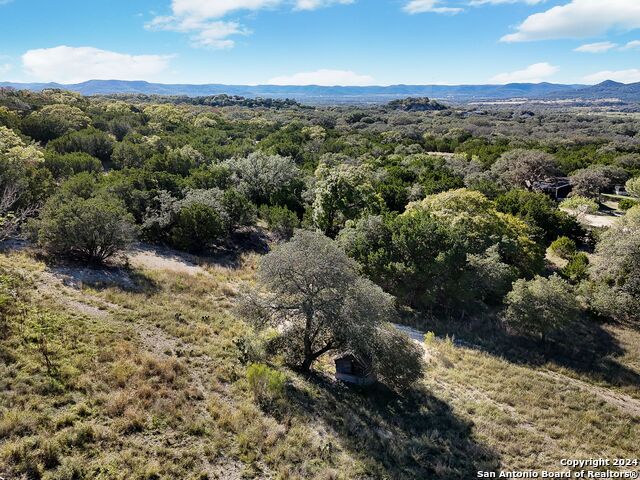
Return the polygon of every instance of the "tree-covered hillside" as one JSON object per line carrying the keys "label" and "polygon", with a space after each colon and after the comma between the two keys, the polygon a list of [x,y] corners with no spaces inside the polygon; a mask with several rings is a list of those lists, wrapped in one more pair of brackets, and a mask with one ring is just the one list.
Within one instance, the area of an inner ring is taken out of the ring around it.
{"label": "tree-covered hillside", "polygon": [[[478,470],[554,468],[562,457],[631,458],[637,448],[640,407],[638,332],[640,317],[640,119],[632,114],[582,110],[447,107],[423,97],[370,107],[311,107],[288,101],[221,96],[196,98],[151,96],[89,97],[57,89],[36,92],[2,89],[0,101],[0,477],[34,479],[195,478],[471,478]],[[376,383],[368,388],[349,387],[333,379],[335,358],[351,359]]]}

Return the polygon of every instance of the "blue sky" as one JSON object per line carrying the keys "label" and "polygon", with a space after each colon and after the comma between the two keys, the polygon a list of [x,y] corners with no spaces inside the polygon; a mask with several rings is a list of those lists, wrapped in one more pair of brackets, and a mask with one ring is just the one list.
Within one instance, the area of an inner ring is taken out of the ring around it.
{"label": "blue sky", "polygon": [[625,82],[640,81],[640,0],[126,0],[0,0],[0,79],[14,81],[40,81],[77,82],[93,78],[160,81],[165,83],[304,84],[454,84],[528,82],[596,83],[608,78]]}

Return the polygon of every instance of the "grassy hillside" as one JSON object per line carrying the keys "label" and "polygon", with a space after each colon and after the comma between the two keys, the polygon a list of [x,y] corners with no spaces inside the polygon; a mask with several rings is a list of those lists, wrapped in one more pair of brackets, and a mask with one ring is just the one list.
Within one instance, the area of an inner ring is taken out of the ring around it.
{"label": "grassy hillside", "polygon": [[570,354],[526,359],[499,346],[499,338],[479,348],[440,335],[424,344],[429,366],[425,379],[403,398],[379,387],[372,391],[357,391],[335,383],[327,360],[314,377],[305,378],[283,368],[276,359],[272,365],[288,375],[284,398],[265,408],[257,404],[247,381],[243,339],[249,328],[233,314],[234,299],[243,283],[253,282],[257,256],[249,253],[237,259],[192,259],[191,265],[179,256],[158,255],[155,251],[134,252],[124,265],[97,271],[44,263],[29,249],[0,254],[0,302],[5,333],[0,345],[0,475],[6,478],[83,479],[384,478],[475,478],[476,470],[560,468],[560,458],[629,458],[636,454],[640,433],[640,332],[618,325],[599,326],[599,335],[607,338],[611,349],[582,350],[583,363]]}

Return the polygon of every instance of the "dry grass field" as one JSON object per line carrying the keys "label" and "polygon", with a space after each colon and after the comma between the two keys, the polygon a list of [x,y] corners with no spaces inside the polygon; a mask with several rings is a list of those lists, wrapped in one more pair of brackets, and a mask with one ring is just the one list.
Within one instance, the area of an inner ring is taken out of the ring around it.
{"label": "dry grass field", "polygon": [[249,253],[231,262],[201,261],[199,266],[174,257],[135,252],[129,265],[98,271],[45,264],[27,249],[0,254],[0,305],[2,309],[0,352],[0,476],[9,479],[216,479],[264,478],[285,479],[474,479],[478,470],[559,469],[560,458],[621,458],[637,456],[640,433],[640,332],[620,325],[603,325],[574,333],[574,352],[555,344],[544,354],[528,351],[526,344],[505,345],[506,339],[491,338],[476,347],[459,331],[460,340],[441,326],[424,344],[429,367],[423,382],[401,398],[381,387],[363,392],[334,383],[328,359],[315,376],[303,378],[272,359],[272,366],[284,372],[288,379],[283,398],[265,408],[255,401],[247,380],[243,341],[251,332],[233,313],[234,300],[244,283],[253,281],[258,256]]}

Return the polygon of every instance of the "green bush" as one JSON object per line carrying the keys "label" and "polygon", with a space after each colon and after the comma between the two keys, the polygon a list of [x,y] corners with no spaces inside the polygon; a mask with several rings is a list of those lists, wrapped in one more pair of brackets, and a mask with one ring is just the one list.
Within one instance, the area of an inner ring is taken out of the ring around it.
{"label": "green bush", "polygon": [[74,106],[63,104],[45,105],[42,109],[28,115],[22,122],[22,131],[37,141],[46,142],[74,131],[86,128],[91,123],[91,119],[80,109]]}
{"label": "green bush", "polygon": [[211,164],[207,165],[204,165],[190,171],[189,177],[187,177],[186,182],[192,189],[207,189],[216,188],[224,190],[229,187],[231,180],[232,173],[228,166],[224,164]]}
{"label": "green bush", "polygon": [[[467,190],[455,190],[431,196],[413,204],[402,215],[383,217],[377,216],[364,217],[355,222],[348,222],[338,238],[346,252],[363,266],[364,273],[414,308],[429,309],[439,308],[445,314],[477,307],[477,301],[485,299],[494,304],[515,277],[531,276],[543,268],[544,249],[532,240],[532,228],[513,216],[496,211],[491,201],[478,192]],[[483,282],[479,289],[478,279]]]}
{"label": "green bush", "polygon": [[17,130],[20,123],[20,118],[17,114],[3,106],[0,106],[0,126],[4,126],[13,130]]}
{"label": "green bush", "polygon": [[504,319],[508,327],[521,334],[540,338],[544,340],[548,334],[562,330],[578,317],[580,309],[572,287],[566,281],[555,275],[548,278],[537,276],[531,280],[520,279],[514,282],[512,291],[506,297],[507,308],[505,312]]}
{"label": "green bush", "polygon": [[625,187],[628,193],[636,197],[640,197],[640,177],[634,177],[636,178],[629,179],[626,183]]}
{"label": "green bush", "polygon": [[104,162],[110,161],[114,146],[114,142],[111,136],[106,133],[94,128],[88,128],[83,130],[72,132],[65,135],[50,142],[47,147],[59,153],[65,153],[82,152],[97,158]]}
{"label": "green bush", "polygon": [[77,152],[66,154],[61,154],[54,152],[46,152],[44,166],[50,171],[54,178],[58,179],[72,176],[81,172],[98,172],[102,171],[102,164],[98,159],[86,153],[81,152]]}
{"label": "green bush", "polygon": [[640,204],[640,202],[637,201],[632,199],[626,198],[625,199],[621,199],[618,204],[618,208],[621,210],[626,211],[634,207],[635,206]]}
{"label": "green bush", "polygon": [[551,243],[550,250],[561,258],[568,260],[575,255],[576,251],[576,243],[568,237],[561,236]]}
{"label": "green bush", "polygon": [[270,207],[265,205],[260,208],[260,215],[267,223],[269,229],[277,236],[281,239],[289,239],[293,234],[294,230],[298,227],[300,222],[295,212],[290,210],[285,207],[275,206]]}
{"label": "green bush", "polygon": [[591,302],[599,313],[612,319],[633,322],[640,325],[640,205],[632,208],[623,216],[617,219],[611,227],[602,233],[596,247],[593,266],[590,270],[590,275],[594,286]]}
{"label": "green bush", "polygon": [[560,270],[561,275],[573,283],[577,283],[587,278],[588,276],[589,261],[587,255],[584,253],[580,252],[573,255],[566,266]]}
{"label": "green bush", "polygon": [[64,181],[60,186],[59,192],[57,196],[58,200],[68,199],[76,197],[87,199],[95,196],[99,190],[99,177],[96,175],[89,172],[82,172],[72,176]]}
{"label": "green bush", "polygon": [[574,195],[562,201],[561,206],[570,210],[574,210],[581,214],[595,214],[599,210],[599,206],[596,201],[586,197],[578,195]]}
{"label": "green bush", "polygon": [[246,377],[255,400],[259,404],[264,406],[272,404],[279,399],[283,397],[285,384],[287,379],[285,374],[271,368],[266,365],[258,363],[253,363],[247,368]]}
{"label": "green bush", "polygon": [[127,247],[135,240],[136,230],[133,218],[119,199],[107,194],[89,198],[74,196],[57,195],[49,199],[45,205],[38,220],[33,225],[38,244],[50,253],[69,255],[90,262],[101,263]]}
{"label": "green bush", "polygon": [[581,236],[583,232],[579,224],[574,217],[558,209],[557,203],[544,193],[517,189],[513,189],[495,198],[495,206],[498,211],[516,216],[520,218],[530,225],[540,229],[546,246],[560,235],[575,238]]}
{"label": "green bush", "polygon": [[246,196],[232,188],[224,191],[221,199],[222,207],[226,215],[227,225],[227,230],[232,231],[242,226],[247,226],[254,225],[256,220],[256,207]]}
{"label": "green bush", "polygon": [[224,223],[220,215],[215,209],[210,206],[198,203],[194,203],[183,206],[177,213],[175,221],[169,233],[169,240],[171,245],[179,249],[194,253],[200,252],[216,240],[223,236],[225,231]]}
{"label": "green bush", "polygon": [[[151,155],[154,150],[136,137],[132,137],[124,141],[116,143],[111,156],[111,160],[114,167],[118,169],[131,168],[138,168],[142,167]],[[136,139],[139,143],[136,143]]]}

